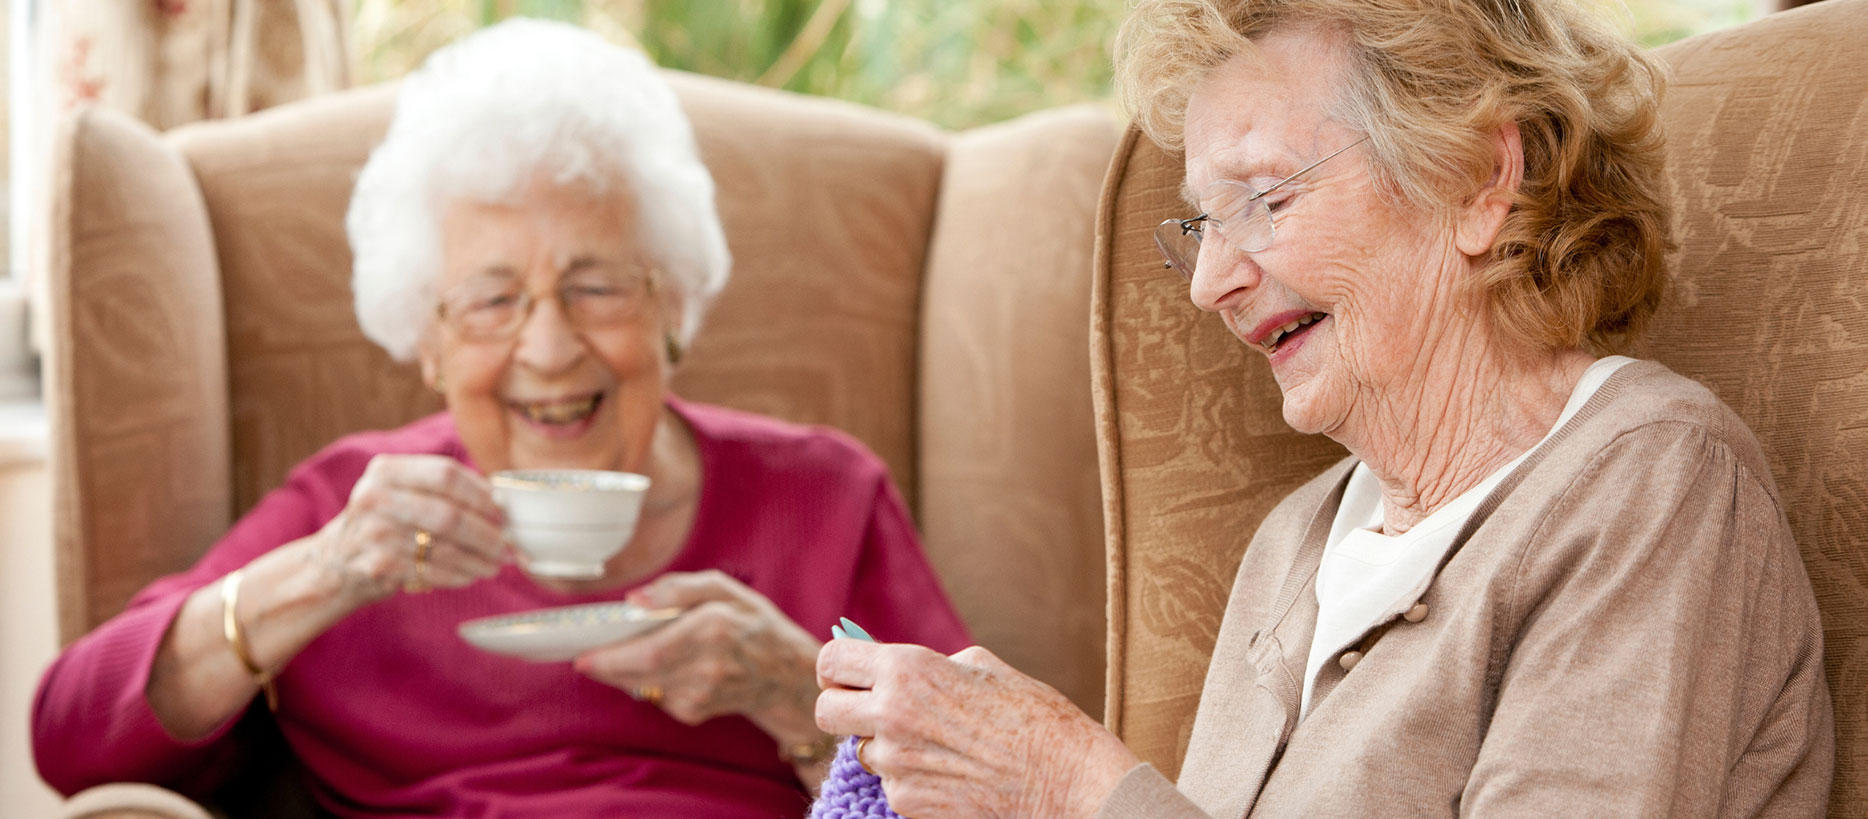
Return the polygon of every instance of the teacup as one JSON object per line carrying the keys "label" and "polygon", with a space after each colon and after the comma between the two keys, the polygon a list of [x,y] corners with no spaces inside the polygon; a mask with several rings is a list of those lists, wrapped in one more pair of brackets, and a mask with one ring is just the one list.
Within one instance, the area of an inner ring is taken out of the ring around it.
{"label": "teacup", "polygon": [[602,576],[607,561],[623,549],[633,533],[651,479],[639,474],[598,470],[542,469],[501,471],[491,477],[495,502],[503,509],[506,531],[523,555],[527,572],[542,577],[584,579]]}

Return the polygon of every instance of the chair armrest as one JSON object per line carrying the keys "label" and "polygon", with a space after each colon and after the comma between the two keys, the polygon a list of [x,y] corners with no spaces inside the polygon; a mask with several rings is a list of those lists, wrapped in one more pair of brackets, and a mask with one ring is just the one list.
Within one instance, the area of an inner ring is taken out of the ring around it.
{"label": "chair armrest", "polygon": [[59,816],[63,819],[214,819],[209,813],[199,805],[176,793],[153,785],[138,783],[112,783],[87,789],[79,793],[66,802]]}

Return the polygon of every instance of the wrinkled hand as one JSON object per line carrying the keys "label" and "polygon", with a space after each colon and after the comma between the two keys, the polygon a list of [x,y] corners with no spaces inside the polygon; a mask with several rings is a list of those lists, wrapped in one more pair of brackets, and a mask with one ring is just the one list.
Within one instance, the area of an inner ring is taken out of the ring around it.
{"label": "wrinkled hand", "polygon": [[[314,557],[339,577],[342,595],[358,603],[374,602],[402,590],[461,587],[496,575],[509,552],[500,529],[501,515],[487,480],[450,457],[429,455],[378,455],[372,459],[354,488],[345,507],[314,539]],[[429,543],[424,555],[418,543],[418,532],[428,532]]]}
{"label": "wrinkled hand", "polygon": [[876,644],[840,638],[822,648],[817,666],[822,692],[816,708],[818,726],[829,733],[872,737],[862,750],[863,763],[880,777],[892,810],[915,819],[959,817],[1092,817],[1122,775],[1139,762],[1120,741],[1056,690],[1017,671],[983,648],[971,647],[949,657],[919,646]]}
{"label": "wrinkled hand", "polygon": [[721,715],[744,715],[782,743],[805,742],[817,736],[810,713],[817,693],[813,668],[819,643],[758,592],[719,571],[667,574],[630,593],[627,601],[646,608],[678,607],[688,610],[666,626],[642,636],[588,651],[574,660],[574,668],[592,678],[632,693],[653,685],[663,692],[658,705],[676,720],[694,726]]}

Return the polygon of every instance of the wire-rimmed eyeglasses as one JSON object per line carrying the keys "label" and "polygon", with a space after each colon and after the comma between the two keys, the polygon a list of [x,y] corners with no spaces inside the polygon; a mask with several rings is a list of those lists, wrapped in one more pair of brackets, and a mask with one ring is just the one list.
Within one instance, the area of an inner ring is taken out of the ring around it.
{"label": "wire-rimmed eyeglasses", "polygon": [[[585,269],[566,272],[548,298],[556,297],[564,320],[579,331],[619,325],[640,315],[644,304],[652,299],[655,288],[655,272],[647,267],[622,270]],[[462,285],[445,294],[437,305],[437,316],[460,337],[470,342],[500,342],[516,337],[540,300],[518,282],[501,280]]]}
{"label": "wire-rimmed eyeglasses", "polygon": [[1157,226],[1153,235],[1167,265],[1191,281],[1197,263],[1207,225],[1215,225],[1224,244],[1242,252],[1257,252],[1267,249],[1274,238],[1276,226],[1270,203],[1264,198],[1286,184],[1367,140],[1366,136],[1331,153],[1261,190],[1245,182],[1224,180],[1211,184],[1201,202],[1207,211],[1190,219],[1169,219]]}

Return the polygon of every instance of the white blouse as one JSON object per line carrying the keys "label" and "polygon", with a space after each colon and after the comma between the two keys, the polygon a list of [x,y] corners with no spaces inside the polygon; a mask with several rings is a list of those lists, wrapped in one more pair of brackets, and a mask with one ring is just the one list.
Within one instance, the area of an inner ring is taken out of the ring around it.
{"label": "white blouse", "polygon": [[1427,590],[1436,568],[1467,519],[1490,492],[1587,402],[1616,370],[1635,361],[1625,356],[1609,356],[1592,363],[1575,386],[1560,416],[1539,443],[1439,509],[1405,533],[1392,537],[1380,534],[1384,519],[1380,484],[1366,464],[1357,463],[1351,474],[1322,556],[1315,585],[1319,614],[1306,668],[1302,712],[1308,714],[1319,668],[1374,627],[1410,609]]}

